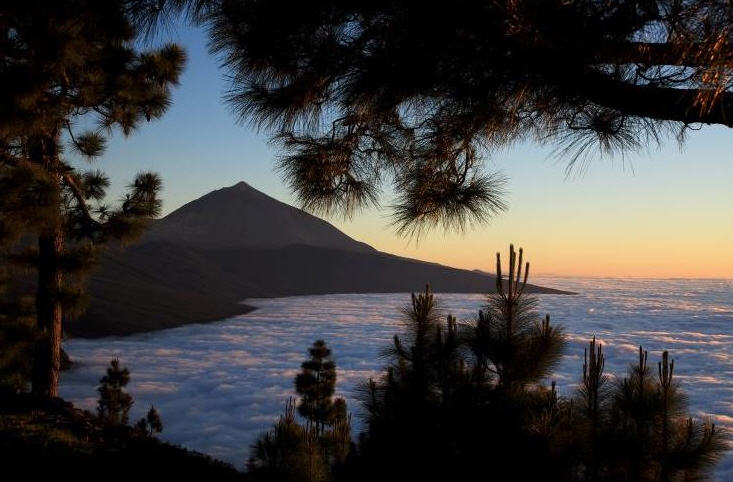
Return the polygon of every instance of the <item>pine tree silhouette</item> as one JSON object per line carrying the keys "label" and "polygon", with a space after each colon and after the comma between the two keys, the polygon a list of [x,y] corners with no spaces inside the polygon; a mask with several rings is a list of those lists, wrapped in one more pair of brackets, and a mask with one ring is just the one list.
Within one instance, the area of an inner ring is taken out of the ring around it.
{"label": "pine tree silhouette", "polygon": [[247,464],[248,475],[255,481],[277,481],[310,482],[335,480],[336,475],[344,473],[344,467],[354,445],[351,436],[351,418],[344,398],[333,398],[337,367],[331,358],[331,352],[323,340],[317,340],[309,350],[310,358],[301,364],[302,372],[295,377],[296,390],[301,396],[297,410],[306,421],[302,425],[296,418],[296,404],[293,399],[289,399],[284,413],[270,431],[262,435],[252,447],[252,454]]}
{"label": "pine tree silhouette", "polygon": [[475,357],[477,367],[486,371],[486,376],[495,376],[497,387],[507,391],[524,388],[530,384],[535,384],[550,373],[560,359],[565,343],[562,330],[552,325],[548,314],[542,321],[534,310],[537,303],[536,299],[527,297],[524,292],[529,274],[529,262],[522,266],[523,250],[516,251],[510,244],[508,279],[504,280],[500,256],[497,252],[497,261],[496,292],[489,295],[489,301],[484,310],[480,311],[469,343]]}
{"label": "pine tree silhouette", "polygon": [[126,385],[130,382],[130,374],[128,368],[121,368],[118,359],[112,359],[106,373],[100,380],[100,385],[98,389],[99,395],[97,410],[98,416],[102,422],[111,427],[126,425],[128,421],[128,413],[133,404],[133,399],[125,390]]}
{"label": "pine tree silhouette", "polygon": [[310,358],[301,365],[302,372],[295,377],[295,384],[296,392],[302,397],[298,405],[298,413],[313,424],[317,433],[322,434],[326,426],[332,424],[334,404],[332,398],[335,390],[336,376],[336,365],[331,359],[331,351],[323,340],[317,340],[309,350]]}
{"label": "pine tree silhouette", "polygon": [[143,122],[161,117],[170,105],[170,89],[178,80],[186,56],[177,45],[168,45],[154,51],[140,52],[136,46],[137,30],[132,21],[135,5],[127,2],[110,2],[62,0],[43,4],[41,11],[35,15],[25,2],[7,2],[3,5],[1,45],[4,59],[0,71],[0,157],[0,231],[19,241],[13,260],[33,269],[37,274],[35,299],[36,333],[33,354],[32,388],[34,393],[44,396],[57,396],[63,322],[79,313],[84,303],[83,278],[93,264],[99,248],[110,240],[124,240],[139,233],[147,220],[159,213],[161,180],[153,173],[140,173],[135,177],[119,205],[112,206],[104,202],[109,180],[101,171],[79,168],[78,160],[94,160],[103,154],[111,129],[118,128],[127,136]]}
{"label": "pine tree silhouette", "polygon": [[135,428],[141,433],[151,437],[155,434],[162,432],[163,428],[162,420],[159,413],[152,404],[145,417],[141,418],[135,425]]}

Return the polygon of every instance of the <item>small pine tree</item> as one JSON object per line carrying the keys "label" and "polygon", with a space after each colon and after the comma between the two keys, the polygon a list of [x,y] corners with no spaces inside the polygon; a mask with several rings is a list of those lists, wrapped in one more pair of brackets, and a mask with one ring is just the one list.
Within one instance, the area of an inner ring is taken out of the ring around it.
{"label": "small pine tree", "polygon": [[309,350],[310,358],[301,364],[302,372],[295,377],[295,388],[302,398],[297,405],[297,411],[305,420],[304,424],[298,423],[296,416],[296,405],[293,399],[288,400],[285,412],[271,430],[261,436],[252,448],[252,455],[247,464],[249,480],[264,481],[317,482],[334,480],[336,473],[342,470],[352,449],[351,428],[351,418],[344,398],[333,398],[337,367],[331,358],[331,351],[323,340],[317,340]]}
{"label": "small pine tree", "polygon": [[143,417],[136,423],[135,428],[141,433],[151,437],[155,434],[163,431],[163,425],[159,413],[155,407],[151,405],[151,406],[145,417]]}
{"label": "small pine tree", "polygon": [[248,480],[274,482],[326,482],[329,478],[329,469],[325,454],[320,442],[320,436],[313,424],[308,423],[304,426],[297,422],[295,404],[291,398],[287,403],[285,411],[270,431],[262,435],[252,447],[252,454],[247,463]]}
{"label": "small pine tree", "polygon": [[132,397],[124,390],[130,379],[130,371],[126,368],[121,368],[118,359],[112,359],[105,376],[101,378],[98,390],[99,396],[97,411],[98,411],[98,416],[103,423],[109,426],[115,426],[126,425],[128,421],[128,413],[134,402]]}
{"label": "small pine tree", "polygon": [[298,413],[313,424],[317,433],[322,434],[327,426],[331,424],[333,416],[333,395],[335,390],[336,376],[336,366],[331,357],[331,351],[323,340],[317,340],[309,350],[310,358],[301,364],[302,372],[295,377],[295,385],[296,391],[301,397],[298,407]]}
{"label": "small pine tree", "polygon": [[[446,468],[462,469],[457,459],[460,446],[472,437],[466,420],[471,417],[470,407],[463,404],[470,390],[469,376],[462,356],[462,339],[455,318],[440,314],[435,296],[427,285],[425,291],[411,296],[411,301],[402,311],[406,329],[404,334],[397,335],[382,354],[389,362],[386,372],[381,378],[370,380],[362,390],[368,430],[359,441],[359,459],[350,476],[358,480],[369,480],[374,477],[384,477],[388,480],[460,480],[461,472]],[[388,474],[378,468],[382,465],[392,467]],[[472,426],[480,426],[481,420],[476,418]]]}
{"label": "small pine tree", "polygon": [[161,433],[163,430],[163,425],[162,420],[158,411],[151,404],[151,407],[146,415],[146,419],[148,424],[151,436],[155,433]]}

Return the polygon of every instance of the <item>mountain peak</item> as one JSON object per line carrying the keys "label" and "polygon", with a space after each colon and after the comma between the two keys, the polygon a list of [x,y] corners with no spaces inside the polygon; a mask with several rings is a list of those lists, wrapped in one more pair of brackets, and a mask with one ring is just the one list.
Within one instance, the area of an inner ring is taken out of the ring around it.
{"label": "mountain peak", "polygon": [[239,181],[239,182],[233,185],[228,187],[222,188],[222,190],[255,190],[253,187],[244,181]]}
{"label": "mountain peak", "polygon": [[355,241],[327,222],[292,206],[279,201],[256,189],[243,180],[233,185],[213,191],[183,206],[156,222],[145,236],[144,241],[168,241],[195,247],[214,248],[277,248],[293,245],[301,245],[332,248],[350,251],[374,251],[368,245]]}

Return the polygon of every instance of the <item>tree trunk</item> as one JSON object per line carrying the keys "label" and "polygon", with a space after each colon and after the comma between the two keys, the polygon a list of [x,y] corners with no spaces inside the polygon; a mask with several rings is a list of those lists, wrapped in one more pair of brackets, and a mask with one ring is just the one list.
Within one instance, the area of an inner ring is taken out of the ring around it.
{"label": "tree trunk", "polygon": [[34,394],[47,397],[58,397],[58,383],[60,368],[60,361],[62,329],[62,307],[59,295],[62,285],[62,272],[60,264],[60,260],[64,247],[64,237],[62,228],[60,224],[56,224],[50,231],[39,236],[38,243],[39,250],[38,275],[38,282],[36,299],[38,336],[32,376],[32,390]]}

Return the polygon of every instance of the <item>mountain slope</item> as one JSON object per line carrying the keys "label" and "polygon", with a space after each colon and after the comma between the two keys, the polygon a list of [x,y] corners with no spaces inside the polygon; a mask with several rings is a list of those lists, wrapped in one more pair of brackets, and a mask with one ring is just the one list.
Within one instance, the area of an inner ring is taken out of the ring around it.
{"label": "mountain slope", "polygon": [[[173,327],[188,323],[217,320],[243,313],[252,308],[239,303],[245,298],[337,293],[406,292],[420,290],[428,282],[436,292],[488,292],[494,287],[494,278],[484,273],[458,269],[383,253],[350,238],[326,222],[277,201],[241,183],[231,187],[215,191],[186,205],[157,222],[141,242],[126,249],[114,249],[105,254],[100,267],[90,280],[89,289],[91,303],[84,317],[69,324],[69,332],[79,336],[121,335]],[[530,292],[560,293],[562,292],[529,285]]]}
{"label": "mountain slope", "polygon": [[163,241],[200,248],[276,248],[296,244],[325,247],[344,250],[366,252],[375,250],[365,244],[352,239],[327,222],[301,210],[281,202],[253,188],[243,181],[235,185],[211,192],[187,204],[155,223],[146,234],[141,242]]}

